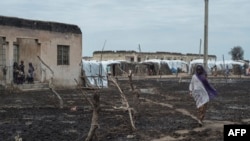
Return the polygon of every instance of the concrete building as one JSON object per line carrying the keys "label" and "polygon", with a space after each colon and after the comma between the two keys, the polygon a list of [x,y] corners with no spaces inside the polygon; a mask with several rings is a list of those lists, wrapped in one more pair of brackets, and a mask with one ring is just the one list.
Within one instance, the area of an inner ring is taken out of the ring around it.
{"label": "concrete building", "polygon": [[[188,53],[188,54],[177,53],[169,52],[145,52],[127,51],[95,51],[93,54],[92,60],[100,60],[102,57],[102,60],[125,60],[131,62],[140,62],[151,59],[170,60],[182,60],[188,62],[189,62],[196,59],[202,59],[203,57],[203,55],[195,54]],[[211,60],[216,60],[216,56],[214,55],[208,55],[208,59]],[[89,57],[88,59],[90,59]]]}
{"label": "concrete building", "polygon": [[28,63],[31,62],[35,69],[34,80],[40,82],[49,82],[53,77],[53,83],[55,87],[70,87],[75,86],[74,78],[80,80],[81,71],[82,47],[82,32],[78,26],[69,24],[53,22],[32,20],[10,17],[0,16],[0,70],[0,84],[5,85],[9,85],[13,83],[13,63],[17,62],[19,65],[21,60],[24,61],[25,68],[25,72],[27,75],[28,67]]}

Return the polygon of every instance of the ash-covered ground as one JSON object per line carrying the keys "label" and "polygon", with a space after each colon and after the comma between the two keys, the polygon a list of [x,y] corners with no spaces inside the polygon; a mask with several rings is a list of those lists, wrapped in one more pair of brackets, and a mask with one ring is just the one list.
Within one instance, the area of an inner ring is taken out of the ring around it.
{"label": "ash-covered ground", "polygon": [[[223,131],[224,125],[231,124],[250,124],[250,79],[246,78],[231,79],[227,80],[220,78],[210,78],[209,80],[217,90],[219,94],[214,100],[210,101],[207,113],[202,127],[199,126],[196,120],[196,108],[193,100],[188,93],[188,87],[190,78],[180,80],[179,78],[157,78],[152,79],[133,79],[134,86],[141,91],[139,99],[139,104],[135,118],[136,131],[132,131],[128,112],[118,108],[122,105],[120,93],[115,85],[110,85],[110,87],[96,91],[92,90],[84,90],[90,99],[94,92],[100,92],[101,108],[99,119],[99,127],[96,132],[96,136],[99,141],[223,141]],[[91,125],[92,111],[91,107],[78,90],[56,90],[62,96],[64,103],[64,108],[60,109],[58,100],[52,91],[6,92],[0,94],[0,141],[13,141],[18,137],[25,141],[71,141],[84,140],[86,137]],[[119,84],[130,103],[133,103],[132,94],[128,80],[118,80]],[[73,106],[77,106],[76,110],[71,110]]]}

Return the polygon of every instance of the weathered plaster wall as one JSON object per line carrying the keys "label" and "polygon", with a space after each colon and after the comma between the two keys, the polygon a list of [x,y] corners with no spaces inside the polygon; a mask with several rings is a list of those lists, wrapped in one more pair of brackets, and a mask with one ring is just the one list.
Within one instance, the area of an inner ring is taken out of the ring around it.
{"label": "weathered plaster wall", "polygon": [[[7,59],[6,63],[10,70],[13,63],[13,44],[18,44],[20,48],[20,60],[24,60],[26,68],[28,70],[28,62],[32,62],[36,69],[36,79],[40,81],[48,81],[52,73],[43,65],[42,65],[37,57],[38,54],[44,62],[54,71],[54,82],[55,86],[60,87],[70,87],[75,86],[74,78],[79,80],[80,78],[81,67],[80,64],[82,56],[82,34],[57,32],[42,30],[31,29],[25,28],[21,28],[9,26],[4,26],[0,25],[0,36],[5,37],[7,42],[8,42],[6,51]],[[57,45],[70,45],[70,65],[57,65]],[[10,83],[12,77],[12,73],[8,73],[8,82]]]}

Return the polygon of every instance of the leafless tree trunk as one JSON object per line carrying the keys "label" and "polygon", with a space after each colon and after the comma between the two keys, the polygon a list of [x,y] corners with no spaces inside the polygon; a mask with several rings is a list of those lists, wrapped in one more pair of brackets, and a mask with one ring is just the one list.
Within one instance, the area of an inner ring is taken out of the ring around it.
{"label": "leafless tree trunk", "polygon": [[132,129],[133,130],[135,131],[136,130],[135,123],[133,119],[133,108],[130,107],[127,99],[125,95],[121,89],[118,83],[111,77],[110,78],[111,80],[116,86],[120,92],[120,96],[122,97],[122,100],[126,106],[126,107],[123,108],[128,111],[131,123]]}
{"label": "leafless tree trunk", "polygon": [[95,92],[93,96],[93,102],[92,100],[93,106],[93,112],[92,116],[91,127],[88,133],[88,135],[86,139],[84,140],[87,141],[92,141],[94,138],[96,129],[99,128],[98,119],[99,119],[100,103],[100,97],[99,93]]}
{"label": "leafless tree trunk", "polygon": [[76,82],[79,90],[81,91],[82,95],[88,102],[91,106],[93,111],[92,115],[91,126],[87,136],[85,140],[86,141],[93,141],[95,136],[97,138],[96,134],[95,133],[96,130],[99,126],[98,122],[100,109],[100,96],[98,92],[96,90],[93,96],[93,100],[89,99],[86,95],[86,94],[81,88],[79,84],[75,78],[75,80]]}
{"label": "leafless tree trunk", "polygon": [[128,75],[129,81],[133,96],[133,102],[134,114],[137,114],[138,112],[139,106],[138,108],[140,101],[139,103],[140,92],[133,84],[132,78],[132,74],[133,74],[131,70]]}

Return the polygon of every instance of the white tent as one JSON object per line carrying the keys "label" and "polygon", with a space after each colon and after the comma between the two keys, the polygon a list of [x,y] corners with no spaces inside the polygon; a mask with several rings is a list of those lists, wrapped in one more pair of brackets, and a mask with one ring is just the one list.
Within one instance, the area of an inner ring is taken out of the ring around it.
{"label": "white tent", "polygon": [[[208,72],[208,74],[211,73],[212,68],[216,65],[217,69],[217,71],[225,70],[226,68],[227,65],[228,67],[228,69],[232,69],[233,67],[233,65],[238,65],[243,66],[244,64],[245,63],[231,60],[218,61],[212,60],[208,60],[207,64],[208,66],[207,74]],[[194,66],[199,64],[203,65],[203,59],[196,59],[198,60],[194,60],[190,62],[189,67],[189,74],[190,74],[194,71],[192,70]]]}
{"label": "white tent", "polygon": [[172,72],[176,72],[178,68],[185,72],[188,72],[188,63],[184,61],[180,60],[165,60],[153,59],[149,59],[151,60],[146,60],[143,62],[141,62],[145,64],[150,63],[157,63],[159,66],[160,69],[162,64],[167,64],[169,68]]}
{"label": "white tent", "polygon": [[118,61],[94,61],[96,60],[90,61],[82,60],[82,67],[84,74],[86,78],[87,83],[93,86],[102,87],[108,87],[107,72],[108,65],[112,64],[116,64],[120,62]]}
{"label": "white tent", "polygon": [[180,60],[162,60],[162,62],[166,62],[171,70],[177,71],[178,68],[182,70],[184,72],[188,72],[188,63],[184,61]]}
{"label": "white tent", "polygon": [[[188,71],[190,75],[193,71],[195,70],[193,70],[195,66],[199,64],[199,65],[203,65],[204,61],[203,63],[203,59],[198,59],[191,61],[189,64],[189,71]],[[216,62],[215,60],[208,60],[207,62],[208,68],[207,73],[211,73],[211,71],[210,70],[215,66]]]}
{"label": "white tent", "polygon": [[245,63],[241,62],[230,60],[227,60],[223,61],[217,61],[216,64],[218,70],[224,70],[226,67],[227,65],[229,69],[232,69],[233,67],[233,65],[238,65],[243,66],[244,64]]}

